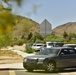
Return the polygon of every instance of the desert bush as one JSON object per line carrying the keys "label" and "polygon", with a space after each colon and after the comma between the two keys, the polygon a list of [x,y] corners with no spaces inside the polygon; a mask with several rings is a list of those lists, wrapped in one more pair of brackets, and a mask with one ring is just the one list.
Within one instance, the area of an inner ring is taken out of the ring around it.
{"label": "desert bush", "polygon": [[26,42],[22,39],[18,39],[20,40],[14,40],[14,45],[19,45],[20,46],[24,44],[22,43]]}
{"label": "desert bush", "polygon": [[30,47],[32,46],[26,46],[26,48],[25,52],[29,53],[33,53],[34,51],[35,50]]}

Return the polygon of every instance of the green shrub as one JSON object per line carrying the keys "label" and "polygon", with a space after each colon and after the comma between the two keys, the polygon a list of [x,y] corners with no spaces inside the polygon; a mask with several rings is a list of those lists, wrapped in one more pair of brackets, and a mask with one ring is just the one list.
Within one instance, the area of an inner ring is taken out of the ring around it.
{"label": "green shrub", "polygon": [[24,41],[23,39],[19,39],[14,41],[14,45],[19,45],[19,46],[23,45]]}
{"label": "green shrub", "polygon": [[26,48],[25,52],[29,53],[33,53],[34,51],[35,50],[30,47],[32,46],[26,46]]}
{"label": "green shrub", "polygon": [[12,34],[8,33],[1,34],[0,32],[0,49],[2,47],[6,47],[10,45],[11,45],[12,41]]}

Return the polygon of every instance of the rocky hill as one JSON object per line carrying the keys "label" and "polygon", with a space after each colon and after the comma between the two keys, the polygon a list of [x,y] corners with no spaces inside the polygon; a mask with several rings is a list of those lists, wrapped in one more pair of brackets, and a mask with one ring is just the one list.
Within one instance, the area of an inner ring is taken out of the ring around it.
{"label": "rocky hill", "polygon": [[38,34],[39,30],[39,24],[34,21],[31,19],[25,17],[19,16],[17,16],[16,19],[17,19],[17,23],[15,27],[14,26],[14,31],[13,32],[14,38],[18,39],[17,38],[19,39],[19,38],[23,37],[27,37],[30,32],[33,34],[35,34],[37,32]]}
{"label": "rocky hill", "polygon": [[67,34],[71,33],[75,33],[76,35],[76,22],[70,22],[62,25],[60,25],[53,29],[53,32],[58,36],[62,36],[65,31]]}

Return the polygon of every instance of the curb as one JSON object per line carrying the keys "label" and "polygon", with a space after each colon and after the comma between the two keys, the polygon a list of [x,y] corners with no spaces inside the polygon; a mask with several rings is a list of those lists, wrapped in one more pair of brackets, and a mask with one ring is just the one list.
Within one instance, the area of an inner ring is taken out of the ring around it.
{"label": "curb", "polygon": [[0,68],[0,70],[26,70],[23,68],[24,69],[20,68]]}
{"label": "curb", "polygon": [[0,70],[9,70],[9,68],[0,68]]}

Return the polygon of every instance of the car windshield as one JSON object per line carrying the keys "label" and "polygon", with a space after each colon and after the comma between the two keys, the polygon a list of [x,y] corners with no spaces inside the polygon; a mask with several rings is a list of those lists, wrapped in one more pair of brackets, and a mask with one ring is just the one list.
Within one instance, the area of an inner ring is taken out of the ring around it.
{"label": "car windshield", "polygon": [[48,55],[53,54],[57,55],[59,51],[59,49],[46,49],[42,50],[40,53],[39,51],[39,55]]}
{"label": "car windshield", "polygon": [[36,45],[39,46],[43,46],[41,45]]}

